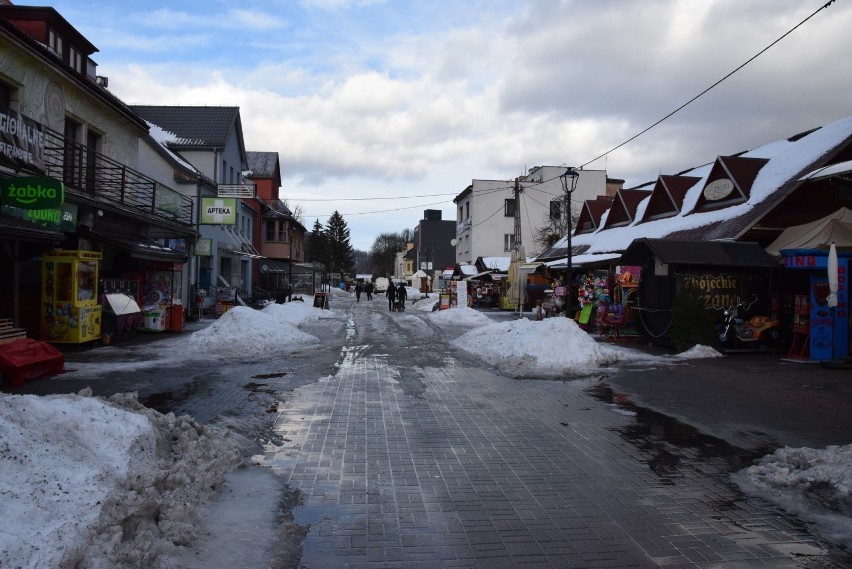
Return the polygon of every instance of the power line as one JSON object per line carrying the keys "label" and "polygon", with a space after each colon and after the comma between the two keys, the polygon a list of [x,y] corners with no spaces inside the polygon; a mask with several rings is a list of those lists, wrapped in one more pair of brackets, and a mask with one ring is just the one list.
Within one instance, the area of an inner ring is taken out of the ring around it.
{"label": "power line", "polygon": [[686,102],[649,126],[633,136],[602,154],[580,165],[580,169],[604,157],[639,137],[654,128],[686,107],[729,78],[778,43],[821,11],[829,7],[836,0],[830,0],[781,36],[746,61],[720,79]]}

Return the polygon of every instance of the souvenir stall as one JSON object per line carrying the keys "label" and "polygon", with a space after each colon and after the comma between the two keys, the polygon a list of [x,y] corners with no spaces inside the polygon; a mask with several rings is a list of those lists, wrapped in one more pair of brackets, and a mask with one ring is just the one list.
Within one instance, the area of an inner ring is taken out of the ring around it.
{"label": "souvenir stall", "polygon": [[615,270],[611,295],[602,291],[601,298],[610,300],[598,301],[596,317],[598,333],[604,339],[611,339],[634,338],[639,336],[633,309],[637,306],[636,295],[640,281],[641,267],[637,266],[626,266],[618,265]]}
{"label": "souvenir stall", "polygon": [[789,356],[817,360],[829,360],[837,358],[845,358],[848,354],[848,296],[847,281],[850,252],[837,253],[837,276],[836,307],[829,307],[828,297],[830,292],[828,267],[829,251],[824,249],[793,249],[781,251],[785,264],[785,270],[806,272],[808,276],[806,283],[808,288],[794,295],[793,334]]}
{"label": "souvenir stall", "polygon": [[153,332],[168,331],[182,331],[184,327],[184,315],[182,299],[180,297],[180,289],[182,264],[159,263],[151,270],[147,271],[144,285],[143,330]]}
{"label": "souvenir stall", "polygon": [[42,256],[42,296],[41,335],[43,340],[53,343],[83,343],[99,339],[101,335],[102,306],[98,302],[97,288],[99,271],[102,253],[80,250],[54,250]]}

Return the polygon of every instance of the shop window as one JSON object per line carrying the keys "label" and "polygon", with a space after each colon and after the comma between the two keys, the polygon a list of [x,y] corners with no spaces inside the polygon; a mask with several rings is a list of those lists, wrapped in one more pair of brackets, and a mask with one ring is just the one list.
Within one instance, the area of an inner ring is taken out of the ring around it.
{"label": "shop window", "polygon": [[514,217],[516,212],[516,201],[513,199],[504,199],[504,217]]}

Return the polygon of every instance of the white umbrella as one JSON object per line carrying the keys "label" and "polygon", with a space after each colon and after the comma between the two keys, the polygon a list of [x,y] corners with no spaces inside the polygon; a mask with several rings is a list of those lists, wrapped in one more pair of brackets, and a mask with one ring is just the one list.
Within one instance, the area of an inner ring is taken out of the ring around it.
{"label": "white umbrella", "polygon": [[829,286],[829,294],[827,298],[827,303],[831,310],[832,324],[831,328],[832,332],[832,359],[820,361],[823,366],[833,369],[848,369],[849,365],[845,360],[836,358],[836,340],[835,327],[836,323],[835,318],[835,309],[838,304],[837,298],[838,284],[838,262],[835,242],[831,242],[827,262],[827,267]]}
{"label": "white umbrella", "polygon": [[835,308],[838,304],[837,296],[838,286],[838,260],[835,242],[832,242],[830,246],[827,262],[827,266],[829,290],[829,294],[827,298],[827,303],[830,308]]}

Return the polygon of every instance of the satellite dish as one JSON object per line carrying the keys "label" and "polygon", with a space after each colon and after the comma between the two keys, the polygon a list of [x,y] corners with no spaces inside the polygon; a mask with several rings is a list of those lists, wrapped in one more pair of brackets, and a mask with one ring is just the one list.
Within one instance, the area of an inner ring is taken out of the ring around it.
{"label": "satellite dish", "polygon": [[450,243],[452,246],[456,246],[458,244],[458,240],[454,238],[454,239],[451,240]]}

